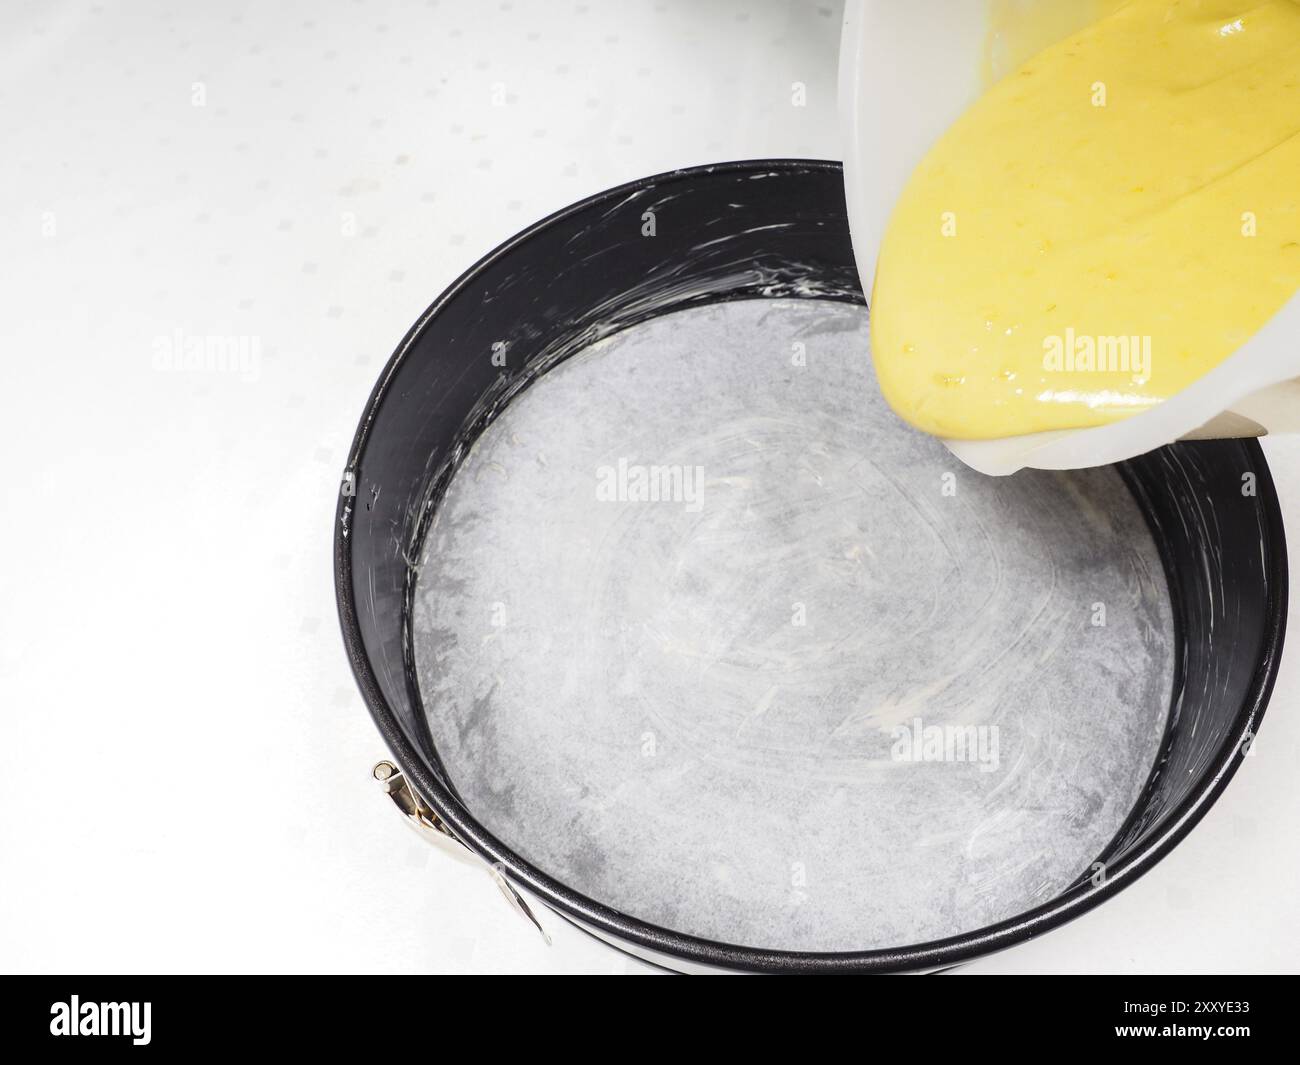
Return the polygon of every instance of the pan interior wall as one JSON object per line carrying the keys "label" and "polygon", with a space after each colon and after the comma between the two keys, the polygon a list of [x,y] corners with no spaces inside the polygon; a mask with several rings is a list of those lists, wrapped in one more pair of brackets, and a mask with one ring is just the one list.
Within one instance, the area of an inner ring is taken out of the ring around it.
{"label": "pan interior wall", "polygon": [[821,300],[773,299],[725,303],[668,314],[605,339],[547,373],[503,411],[476,442],[450,484],[422,548],[412,621],[417,676],[433,739],[453,785],[485,828],[542,870],[597,901],[658,925],[719,941],[769,949],[841,951],[908,945],[971,931],[1048,901],[1089,870],[1134,807],[1157,755],[1171,702],[1174,621],[1158,553],[1136,504],[1113,469],[984,478],[892,415],[871,375],[866,308]]}

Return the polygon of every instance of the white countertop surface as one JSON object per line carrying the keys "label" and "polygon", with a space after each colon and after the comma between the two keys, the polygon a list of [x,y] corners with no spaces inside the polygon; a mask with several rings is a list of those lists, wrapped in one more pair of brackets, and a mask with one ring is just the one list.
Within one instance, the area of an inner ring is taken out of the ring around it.
{"label": "white countertop surface", "polygon": [[[840,6],[799,2],[327,2],[171,4],[13,0],[0,13],[0,118],[5,196],[0,197],[5,481],[0,599],[0,859],[4,867],[0,968],[7,971],[639,971],[644,968],[549,917],[551,948],[509,911],[485,875],[448,860],[401,826],[368,775],[385,750],[354,687],[338,635],[331,570],[332,513],[346,450],[370,388],[397,341],[438,292],[485,251],[548,212],[623,181],[685,165],[770,156],[838,157],[834,93]],[[1288,655],[1253,756],[1194,833],[1137,885],[1074,924],[963,972],[1110,972],[1293,971],[1300,967],[1300,843],[1300,666]],[[259,356],[241,372],[160,370],[176,337],[249,337]],[[1265,442],[1291,529],[1300,529],[1300,441]],[[792,106],[792,82],[806,84],[806,107]]]}

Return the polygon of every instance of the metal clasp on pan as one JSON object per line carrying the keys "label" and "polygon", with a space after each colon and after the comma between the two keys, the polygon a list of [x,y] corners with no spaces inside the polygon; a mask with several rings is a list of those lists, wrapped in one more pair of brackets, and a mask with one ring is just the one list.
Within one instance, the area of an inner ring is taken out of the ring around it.
{"label": "metal clasp on pan", "polygon": [[523,917],[540,933],[547,944],[551,945],[551,938],[520,894],[513,887],[498,868],[485,862],[458,839],[447,826],[409,784],[397,766],[387,761],[381,761],[373,767],[372,775],[402,815],[405,822],[427,840],[458,861],[486,870],[512,908]]}

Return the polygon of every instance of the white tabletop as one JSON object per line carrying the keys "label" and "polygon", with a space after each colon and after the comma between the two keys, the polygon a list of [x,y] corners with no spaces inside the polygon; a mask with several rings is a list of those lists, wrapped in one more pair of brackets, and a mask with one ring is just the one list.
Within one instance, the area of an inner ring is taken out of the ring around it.
{"label": "white tabletop", "polygon": [[[840,12],[837,3],[302,1],[273,5],[10,1],[0,14],[0,97],[4,406],[0,435],[6,462],[0,583],[0,839],[6,902],[0,909],[0,969],[23,971],[639,971],[642,967],[550,918],[551,948],[511,913],[484,874],[451,862],[402,827],[368,776],[384,749],[354,687],[338,634],[331,574],[332,515],[345,452],[371,385],[399,338],[439,291],[482,253],[541,216],[597,190],[677,166],[778,155],[838,158],[834,91]],[[1027,946],[965,967],[964,972],[1294,970],[1300,957],[1298,756],[1297,656],[1288,656],[1253,757],[1199,827],[1143,880],[1090,915]],[[233,336],[250,355],[233,369],[168,369],[178,344]],[[1300,443],[1266,442],[1291,528],[1300,530]]]}

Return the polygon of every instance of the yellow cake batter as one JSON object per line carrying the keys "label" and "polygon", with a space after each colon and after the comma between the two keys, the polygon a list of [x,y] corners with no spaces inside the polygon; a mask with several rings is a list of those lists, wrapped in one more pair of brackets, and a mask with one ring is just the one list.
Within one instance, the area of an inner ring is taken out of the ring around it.
{"label": "yellow cake batter", "polygon": [[1099,425],[1147,409],[1196,380],[1242,345],[1300,288],[1300,0],[1133,0],[1119,4],[1099,0],[1101,20],[1041,52],[997,83],[943,136],[916,170],[894,210],[882,244],[871,302],[873,354],[883,393],[900,415],[921,429],[950,438],[979,439]]}

